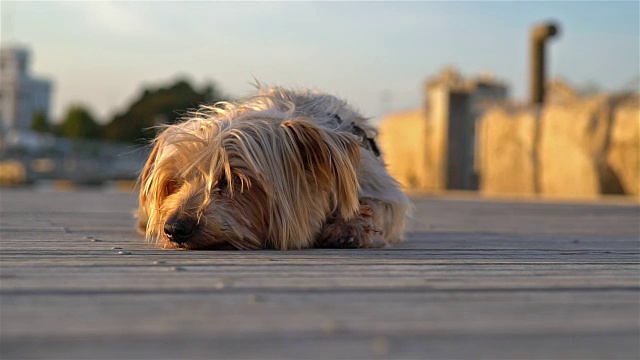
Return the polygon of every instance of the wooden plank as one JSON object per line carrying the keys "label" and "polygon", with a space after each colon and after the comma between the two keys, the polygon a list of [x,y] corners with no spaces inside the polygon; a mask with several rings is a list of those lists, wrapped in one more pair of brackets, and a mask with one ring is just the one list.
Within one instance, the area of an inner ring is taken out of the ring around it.
{"label": "wooden plank", "polygon": [[389,249],[355,250],[255,251],[167,251],[153,248],[134,232],[131,212],[135,205],[135,195],[86,191],[63,193],[3,189],[0,193],[0,358],[31,358],[529,358],[640,358],[640,249],[639,206],[624,204],[574,204],[416,198],[412,231],[406,243]]}
{"label": "wooden plank", "polygon": [[80,336],[73,339],[56,336],[28,339],[6,339],[3,344],[4,358],[71,359],[111,358],[118,359],[225,359],[233,358],[248,359],[385,359],[390,358],[413,359],[431,358],[438,359],[598,359],[627,360],[637,358],[637,334],[626,332],[599,333],[579,332],[568,334],[547,333],[541,334],[485,334],[479,333],[463,334],[386,334],[382,336],[367,333],[355,334],[312,332],[289,333],[285,336],[269,332],[261,334],[253,334],[210,336],[206,334],[195,334],[149,335],[142,337],[120,336],[94,337]]}

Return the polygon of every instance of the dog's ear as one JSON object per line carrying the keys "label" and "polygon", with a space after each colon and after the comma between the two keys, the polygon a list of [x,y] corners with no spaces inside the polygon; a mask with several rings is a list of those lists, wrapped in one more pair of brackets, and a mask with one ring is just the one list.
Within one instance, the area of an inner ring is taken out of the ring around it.
{"label": "dog's ear", "polygon": [[138,180],[139,194],[139,207],[136,214],[137,222],[137,229],[141,234],[145,234],[148,221],[148,199],[150,190],[149,177],[157,157],[162,140],[156,140],[153,148],[146,162]]}
{"label": "dog's ear", "polygon": [[288,152],[297,156],[309,179],[309,183],[328,191],[332,194],[335,208],[344,218],[349,218],[359,208],[358,197],[359,184],[357,178],[357,170],[360,158],[360,146],[355,138],[345,133],[338,133],[326,130],[308,121],[302,120],[290,120],[282,123],[281,127],[286,131],[289,147]]}

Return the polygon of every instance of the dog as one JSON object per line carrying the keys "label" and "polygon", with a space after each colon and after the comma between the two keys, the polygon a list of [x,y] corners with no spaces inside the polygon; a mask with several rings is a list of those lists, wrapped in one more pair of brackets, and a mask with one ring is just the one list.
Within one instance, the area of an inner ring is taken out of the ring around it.
{"label": "dog", "polygon": [[139,178],[140,191],[137,227],[149,241],[169,249],[274,249],[283,250],[313,248],[371,248],[382,247],[402,241],[410,203],[398,184],[387,172],[375,139],[376,129],[344,101],[334,96],[310,90],[258,86],[258,95],[234,102],[222,102],[189,112],[183,122],[164,127],[152,142],[153,147]]}

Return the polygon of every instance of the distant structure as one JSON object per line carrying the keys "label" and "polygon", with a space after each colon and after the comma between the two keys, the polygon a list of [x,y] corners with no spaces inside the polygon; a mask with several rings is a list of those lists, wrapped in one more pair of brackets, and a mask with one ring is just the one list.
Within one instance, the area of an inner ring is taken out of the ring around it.
{"label": "distant structure", "polygon": [[45,118],[49,119],[52,82],[48,80],[34,77],[31,73],[29,61],[30,54],[27,49],[19,47],[2,47],[0,51],[0,128],[3,132],[14,131],[19,133],[28,132],[35,114],[42,112]]}
{"label": "distant structure", "polygon": [[[444,68],[436,75],[428,79],[425,83],[425,94],[428,94],[438,89],[446,88],[454,91],[466,93],[470,96],[471,108],[475,111],[480,111],[488,105],[505,101],[508,97],[508,87],[506,83],[497,79],[490,73],[483,73],[473,77],[464,77],[455,67],[449,66]],[[428,100],[426,105],[428,106]]]}
{"label": "distant structure", "polygon": [[558,24],[548,22],[532,27],[530,34],[530,93],[528,102],[509,101],[506,84],[486,75],[466,79],[453,68],[446,68],[425,83],[424,105],[417,109],[390,114],[380,121],[379,144],[391,175],[408,189],[423,191],[460,190],[479,189],[483,194],[496,195],[598,199],[603,194],[628,195],[640,199],[640,88],[636,77],[625,90],[614,93],[603,92],[596,88],[576,89],[560,78],[547,80],[546,43],[561,32]]}
{"label": "distant structure", "polygon": [[385,150],[385,160],[391,173],[407,188],[434,190],[454,189],[459,190],[474,190],[478,188],[478,166],[476,136],[477,121],[488,108],[508,101],[509,91],[506,83],[488,74],[466,77],[453,67],[447,67],[425,82],[423,104],[420,108],[388,115],[380,124],[380,137],[381,145]]}
{"label": "distant structure", "polygon": [[431,134],[431,140],[437,148],[431,150],[439,156],[433,160],[434,169],[432,182],[429,187],[437,189],[477,189],[478,185],[475,160],[476,121],[486,108],[492,104],[506,101],[508,97],[508,86],[503,82],[495,79],[489,74],[483,74],[475,77],[465,78],[454,68],[448,66],[437,75],[426,82],[426,112]]}

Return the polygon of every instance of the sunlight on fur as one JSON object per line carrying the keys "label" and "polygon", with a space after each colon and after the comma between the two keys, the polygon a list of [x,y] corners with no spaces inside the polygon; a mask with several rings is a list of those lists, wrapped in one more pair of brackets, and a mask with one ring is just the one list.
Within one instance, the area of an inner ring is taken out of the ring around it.
{"label": "sunlight on fur", "polygon": [[148,240],[165,248],[186,249],[300,249],[312,247],[353,248],[382,247],[402,240],[409,202],[397,183],[387,172],[375,141],[376,131],[367,121],[343,101],[333,96],[308,90],[291,90],[275,88],[260,88],[257,96],[231,103],[227,102],[202,107],[188,115],[184,122],[165,127],[153,142],[153,149],[139,178],[140,190],[138,215],[138,227]]}

